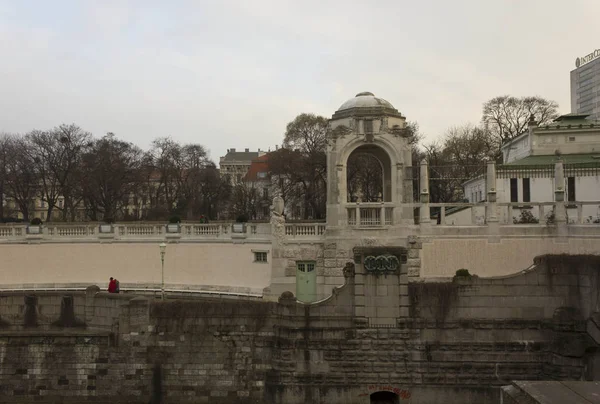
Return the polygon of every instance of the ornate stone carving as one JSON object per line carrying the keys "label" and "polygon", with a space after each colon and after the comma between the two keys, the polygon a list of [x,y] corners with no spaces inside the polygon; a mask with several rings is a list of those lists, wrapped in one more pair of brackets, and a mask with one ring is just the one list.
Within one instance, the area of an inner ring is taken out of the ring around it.
{"label": "ornate stone carving", "polygon": [[383,255],[375,256],[371,255],[364,258],[364,266],[367,272],[378,273],[386,273],[395,272],[399,270],[400,266],[400,261],[396,256],[392,255]]}
{"label": "ornate stone carving", "polygon": [[380,246],[381,244],[378,239],[373,237],[368,237],[370,238],[365,238],[361,239],[361,245],[364,246],[372,247],[373,246]]}
{"label": "ornate stone carving", "polygon": [[284,205],[283,199],[278,196],[273,199],[273,204],[271,207],[271,217],[270,222],[271,226],[271,230],[276,244],[281,245],[285,238],[285,219],[283,215]]}
{"label": "ornate stone carving", "polygon": [[355,273],[355,266],[353,262],[347,262],[344,267],[343,270],[343,274],[345,278],[354,277]]}

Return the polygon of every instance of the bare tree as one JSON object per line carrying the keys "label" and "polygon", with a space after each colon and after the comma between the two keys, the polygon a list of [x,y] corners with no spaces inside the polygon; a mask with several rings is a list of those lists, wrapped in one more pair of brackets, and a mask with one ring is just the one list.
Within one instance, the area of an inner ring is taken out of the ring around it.
{"label": "bare tree", "polygon": [[284,148],[273,153],[269,161],[269,171],[278,189],[288,206],[292,203],[296,206],[301,205],[303,209],[302,218],[307,219],[320,219],[325,217],[326,191],[326,160],[325,151],[327,139],[328,122],[326,118],[312,114],[300,114],[292,122],[288,123],[283,143]]}
{"label": "bare tree", "polygon": [[327,118],[313,114],[304,113],[299,115],[287,125],[283,143],[284,147],[304,153],[309,154],[325,152],[328,127],[328,122]]}
{"label": "bare tree", "polygon": [[499,144],[512,139],[522,134],[527,130],[527,125],[532,115],[539,125],[547,124],[558,116],[558,104],[554,101],[545,99],[537,96],[531,97],[523,97],[519,98],[507,95],[492,98],[483,105],[482,122],[485,128],[494,136]]}
{"label": "bare tree", "polygon": [[347,180],[348,200],[354,202],[359,199],[363,202],[377,202],[383,200],[383,171],[381,163],[377,158],[372,155],[363,153],[351,155],[347,163]]}
{"label": "bare tree", "polygon": [[177,180],[178,188],[178,198],[176,207],[178,212],[186,215],[189,219],[198,214],[202,214],[201,201],[201,189],[200,178],[204,169],[209,165],[206,149],[202,146],[198,144],[189,144],[182,147],[179,163],[179,168]]}
{"label": "bare tree", "polygon": [[225,211],[232,194],[232,188],[230,183],[226,177],[221,177],[214,163],[208,163],[200,172],[197,179],[198,184],[200,188],[199,201],[199,211],[211,219],[217,219]]}
{"label": "bare tree", "polygon": [[7,189],[7,196],[12,198],[22,215],[24,220],[28,221],[34,207],[34,202],[39,190],[39,174],[37,170],[35,162],[27,149],[28,146],[25,138],[12,135],[5,138],[6,162],[5,160],[6,172],[5,185]]}
{"label": "bare tree", "polygon": [[8,173],[7,161],[9,149],[9,135],[0,132],[0,221],[3,221],[5,218],[5,206],[6,196],[7,189],[6,189]]}
{"label": "bare tree", "polygon": [[140,175],[143,153],[137,146],[117,139],[114,134],[110,133],[102,138],[95,141],[82,157],[82,183],[83,199],[90,219],[99,220],[98,213],[104,217],[114,219],[117,215],[122,214],[129,204],[131,199],[137,192],[140,181]]}
{"label": "bare tree", "polygon": [[231,205],[230,212],[234,215],[236,219],[257,219],[260,197],[261,196],[259,190],[254,182],[250,181],[242,181],[234,186],[232,190]]}

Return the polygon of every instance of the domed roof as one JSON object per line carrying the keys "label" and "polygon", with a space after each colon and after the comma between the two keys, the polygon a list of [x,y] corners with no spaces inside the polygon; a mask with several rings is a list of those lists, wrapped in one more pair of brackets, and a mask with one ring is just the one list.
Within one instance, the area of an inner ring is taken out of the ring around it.
{"label": "domed roof", "polygon": [[350,99],[343,103],[337,111],[341,111],[350,109],[355,108],[384,108],[395,109],[392,104],[385,100],[381,98],[375,97],[373,93],[369,92],[360,92],[355,97]]}

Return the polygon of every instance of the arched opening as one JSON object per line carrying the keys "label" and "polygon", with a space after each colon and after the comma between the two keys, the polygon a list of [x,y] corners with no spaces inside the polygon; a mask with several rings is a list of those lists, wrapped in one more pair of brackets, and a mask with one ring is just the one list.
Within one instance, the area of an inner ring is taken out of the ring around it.
{"label": "arched opening", "polygon": [[371,154],[363,153],[355,153],[350,156],[347,166],[347,201],[350,202],[381,202],[383,201],[383,168],[381,163],[376,157]]}
{"label": "arched opening", "polygon": [[378,146],[372,145],[364,145],[355,149],[348,158],[346,168],[347,202],[392,202],[391,163],[390,158],[386,152]]}
{"label": "arched opening", "polygon": [[393,392],[385,391],[381,391],[370,394],[370,404],[399,404],[399,396]]}

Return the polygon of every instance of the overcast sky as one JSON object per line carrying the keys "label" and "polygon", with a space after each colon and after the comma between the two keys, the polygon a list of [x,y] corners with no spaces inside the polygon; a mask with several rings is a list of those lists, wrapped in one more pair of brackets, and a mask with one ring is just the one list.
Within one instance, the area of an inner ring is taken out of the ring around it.
{"label": "overcast sky", "polygon": [[364,90],[390,101],[408,120],[417,121],[429,141],[443,134],[448,127],[480,120],[481,104],[496,95],[539,95],[559,102],[561,112],[570,112],[569,75],[576,59],[600,47],[600,0],[392,1],[275,0],[215,1],[96,0],[52,1],[0,0],[0,132],[26,132],[33,129],[48,129],[62,123],[75,123],[99,137],[109,131],[146,149],[155,137],[169,136],[182,143],[194,142],[206,145],[215,161],[230,148],[267,149],[281,143],[286,124],[302,111],[330,116],[345,100]]}

